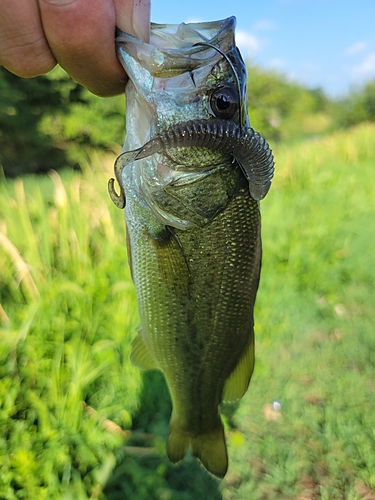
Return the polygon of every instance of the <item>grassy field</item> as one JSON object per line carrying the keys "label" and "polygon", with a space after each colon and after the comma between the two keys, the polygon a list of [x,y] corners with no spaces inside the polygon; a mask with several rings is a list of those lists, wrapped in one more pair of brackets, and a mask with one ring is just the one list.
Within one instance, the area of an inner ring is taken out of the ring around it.
{"label": "grassy field", "polygon": [[174,468],[166,461],[164,443],[170,406],[165,385],[156,373],[145,375],[143,389],[140,371],[129,364],[130,343],[138,323],[134,293],[126,261],[125,232],[122,213],[113,206],[105,190],[113,160],[94,158],[82,173],[67,172],[0,183],[0,499],[142,499],[175,500],[204,499],[243,500],[264,499],[329,500],[334,499],[375,500],[375,346],[374,321],[375,255],[375,200],[374,193],[375,127],[368,125],[313,141],[276,147],[277,174],[270,193],[262,203],[264,256],[262,277],[256,310],[257,363],[250,389],[239,405],[223,408],[228,436],[230,467],[226,478],[219,484],[191,459]]}

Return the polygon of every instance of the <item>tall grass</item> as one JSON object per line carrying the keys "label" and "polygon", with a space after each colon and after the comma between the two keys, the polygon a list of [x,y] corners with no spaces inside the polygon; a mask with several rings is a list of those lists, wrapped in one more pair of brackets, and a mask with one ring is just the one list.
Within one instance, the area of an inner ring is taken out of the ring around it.
{"label": "tall grass", "polygon": [[[124,224],[120,213],[107,202],[106,175],[100,169],[87,169],[83,175],[68,173],[62,179],[54,170],[46,177],[30,177],[1,185],[0,208],[0,340],[1,344],[0,417],[0,498],[58,498],[63,494],[68,498],[80,498],[87,493],[93,498],[99,497],[101,490],[116,462],[114,452],[123,442],[123,435],[106,431],[102,424],[104,417],[113,420],[125,428],[131,424],[130,413],[135,409],[140,383],[139,371],[129,365],[130,342],[137,324],[136,304],[127,264]],[[85,412],[84,401],[96,410],[95,414]]]}
{"label": "tall grass", "polygon": [[[230,469],[220,486],[192,461],[187,460],[174,468],[165,461],[164,439],[154,440],[154,452],[148,446],[138,464],[129,460],[127,433],[139,402],[141,386],[140,372],[129,364],[130,343],[138,323],[135,298],[126,260],[125,231],[122,215],[111,203],[105,189],[109,172],[97,160],[82,172],[51,173],[44,177],[27,177],[0,185],[0,499],[69,499],[106,498],[182,500],[195,499],[340,499],[367,500],[375,496],[375,355],[374,314],[375,257],[372,249],[375,239],[375,203],[373,193],[375,146],[375,128],[369,125],[309,142],[276,148],[277,172],[271,192],[262,203],[264,255],[262,276],[256,309],[257,363],[250,389],[233,415],[234,408],[224,408],[229,447]],[[169,406],[166,393],[149,389],[148,417],[162,433]],[[133,422],[142,426],[139,414]]]}

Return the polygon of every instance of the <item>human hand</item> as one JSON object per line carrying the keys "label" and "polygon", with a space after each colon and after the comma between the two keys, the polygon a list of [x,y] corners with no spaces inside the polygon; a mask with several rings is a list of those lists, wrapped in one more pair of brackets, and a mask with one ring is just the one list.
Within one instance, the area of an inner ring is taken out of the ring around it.
{"label": "human hand", "polygon": [[0,25],[0,64],[13,73],[23,78],[31,78],[48,72],[58,63],[77,81],[99,96],[109,96],[123,93],[127,77],[117,58],[114,41],[115,27],[148,41],[150,20],[150,0],[1,0]]}

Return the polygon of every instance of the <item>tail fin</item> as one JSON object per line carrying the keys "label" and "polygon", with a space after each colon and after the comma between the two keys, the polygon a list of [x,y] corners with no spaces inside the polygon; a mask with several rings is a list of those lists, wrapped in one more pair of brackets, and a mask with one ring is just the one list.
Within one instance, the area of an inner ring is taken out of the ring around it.
{"label": "tail fin", "polygon": [[189,447],[191,446],[193,456],[197,457],[205,468],[212,474],[220,478],[224,477],[227,471],[228,465],[228,458],[224,432],[221,422],[219,427],[208,433],[197,436],[193,436],[180,428],[175,422],[171,422],[170,431],[167,442],[167,453],[168,457],[172,463],[176,463],[184,458]]}

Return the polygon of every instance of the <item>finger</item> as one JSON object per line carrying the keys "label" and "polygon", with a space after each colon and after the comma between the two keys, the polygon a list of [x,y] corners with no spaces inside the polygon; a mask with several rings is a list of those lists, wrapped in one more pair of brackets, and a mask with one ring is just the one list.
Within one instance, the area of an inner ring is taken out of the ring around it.
{"label": "finger", "polygon": [[51,49],[58,63],[77,81],[88,88],[92,92],[101,96],[108,96],[123,93],[126,80],[126,76],[116,57],[114,40],[116,17],[115,7],[111,1],[101,0],[39,0],[40,10],[45,34]]}
{"label": "finger", "polygon": [[0,41],[0,64],[13,73],[21,77],[29,78],[43,74],[49,71],[55,66],[56,62],[45,37],[39,12],[37,0],[1,0]]}
{"label": "finger", "polygon": [[150,0],[114,0],[116,12],[116,26],[123,31],[131,34],[146,42],[149,42],[150,32]]}

